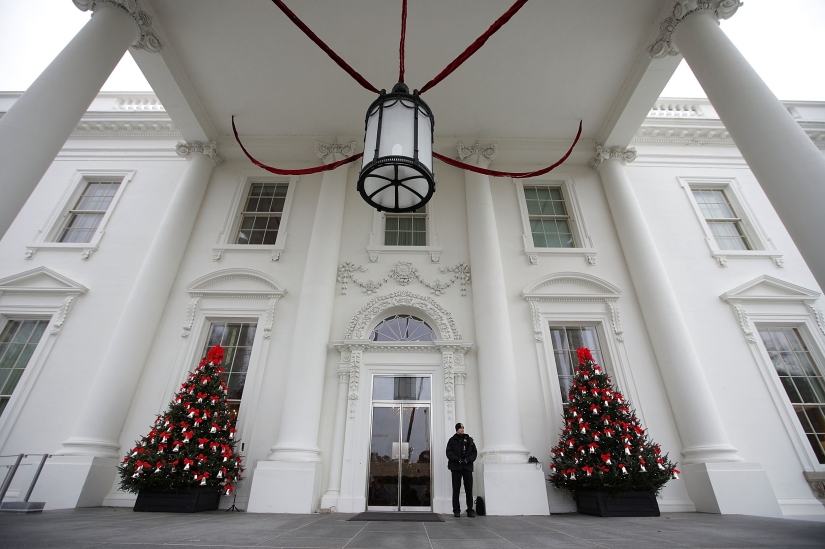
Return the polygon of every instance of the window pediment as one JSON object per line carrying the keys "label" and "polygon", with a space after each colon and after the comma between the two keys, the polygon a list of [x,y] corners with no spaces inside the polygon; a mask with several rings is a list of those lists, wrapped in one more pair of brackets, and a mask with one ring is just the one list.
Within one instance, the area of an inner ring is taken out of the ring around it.
{"label": "window pediment", "polygon": [[525,299],[531,300],[575,299],[592,300],[617,299],[621,294],[621,290],[614,285],[604,280],[589,274],[572,272],[563,272],[546,275],[527,285],[522,292]]}
{"label": "window pediment", "polygon": [[238,297],[281,297],[287,292],[278,281],[262,272],[249,269],[227,269],[208,274],[187,285],[187,291],[193,296]]}
{"label": "window pediment", "polygon": [[720,295],[721,300],[731,303],[753,301],[775,301],[813,303],[819,299],[821,293],[767,275],[763,275]]}
{"label": "window pediment", "polygon": [[38,268],[0,279],[0,293],[54,293],[68,295],[79,295],[87,292],[88,288],[60,274],[45,267]]}

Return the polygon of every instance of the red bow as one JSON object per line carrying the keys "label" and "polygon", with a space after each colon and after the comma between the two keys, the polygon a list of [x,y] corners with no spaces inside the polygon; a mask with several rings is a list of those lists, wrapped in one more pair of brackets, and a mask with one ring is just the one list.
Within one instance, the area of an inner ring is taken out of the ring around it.
{"label": "red bow", "polygon": [[594,468],[589,466],[583,466],[582,469],[585,472],[587,476],[591,476],[591,475],[594,470]]}
{"label": "red bow", "polygon": [[611,454],[609,453],[605,453],[607,454],[601,454],[601,458],[604,463],[607,464],[611,464]]}
{"label": "red bow", "polygon": [[579,362],[579,364],[583,364],[587,361],[594,361],[593,356],[588,348],[577,348],[577,355]]}

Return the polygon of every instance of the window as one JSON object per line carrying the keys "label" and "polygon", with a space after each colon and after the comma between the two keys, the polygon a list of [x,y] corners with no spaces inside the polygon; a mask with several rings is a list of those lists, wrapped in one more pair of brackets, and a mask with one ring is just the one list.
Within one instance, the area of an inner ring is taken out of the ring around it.
{"label": "window", "polygon": [[385,214],[385,219],[384,246],[427,246],[427,206],[425,205],[420,208],[411,212],[400,214]]}
{"label": "window", "polygon": [[244,389],[257,327],[257,323],[241,322],[213,322],[210,327],[208,338],[201,357],[205,355],[209,348],[219,343],[225,350],[225,354],[223,368],[227,371],[221,375],[228,387],[227,399],[230,412],[236,419],[237,417]]}
{"label": "window", "polygon": [[692,189],[692,193],[708,227],[719,248],[725,250],[751,250],[752,247],[741,225],[742,220],[735,212],[731,203],[724,191],[719,189]]}
{"label": "window", "polygon": [[289,185],[285,183],[252,183],[243,209],[241,213],[241,219],[235,244],[272,245],[276,243]]}
{"label": "window", "polygon": [[419,318],[410,315],[402,314],[391,316],[378,324],[373,331],[370,338],[373,341],[434,341],[436,336],[433,330],[426,322]]}
{"label": "window", "polygon": [[48,320],[24,319],[9,319],[0,335],[0,414],[1,416],[12,395],[19,380],[38,344],[49,322]]}
{"label": "window", "polygon": [[72,243],[87,243],[91,241],[117,192],[120,186],[120,181],[102,182],[89,182],[74,206],[69,212],[69,218],[59,237],[57,242]]}
{"label": "window", "polygon": [[820,464],[825,464],[825,381],[801,335],[798,328],[768,326],[758,328],[759,334],[806,436]]}
{"label": "window", "polygon": [[536,179],[525,181],[518,179],[513,180],[517,195],[522,224],[524,251],[529,264],[538,266],[540,256],[581,256],[589,266],[596,265],[597,251],[587,230],[582,210],[577,195],[575,180],[571,176],[557,175],[552,180]]}
{"label": "window", "polygon": [[550,333],[562,400],[566,407],[569,401],[569,391],[572,385],[575,369],[578,364],[576,349],[583,347],[589,348],[597,364],[603,365],[602,355],[595,327],[579,326],[570,326],[558,327],[550,326]]}
{"label": "window", "polygon": [[525,200],[528,212],[530,227],[534,246],[538,248],[574,248],[573,238],[561,188],[545,186],[524,186]]}

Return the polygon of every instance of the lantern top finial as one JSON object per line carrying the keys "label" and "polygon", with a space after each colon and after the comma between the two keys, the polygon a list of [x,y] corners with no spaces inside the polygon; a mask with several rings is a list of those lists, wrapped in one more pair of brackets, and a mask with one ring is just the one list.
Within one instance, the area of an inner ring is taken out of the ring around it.
{"label": "lantern top finial", "polygon": [[409,94],[409,88],[405,83],[401,82],[400,82],[396,84],[395,84],[392,90],[393,93],[402,93]]}

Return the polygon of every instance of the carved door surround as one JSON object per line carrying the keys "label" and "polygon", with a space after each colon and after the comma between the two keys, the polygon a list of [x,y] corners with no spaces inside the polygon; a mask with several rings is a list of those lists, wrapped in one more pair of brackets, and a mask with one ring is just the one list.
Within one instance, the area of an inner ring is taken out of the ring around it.
{"label": "carved door surround", "polygon": [[[433,381],[433,447],[438,448],[450,436],[459,415],[464,422],[464,382],[467,373],[464,356],[472,347],[472,343],[464,341],[452,315],[431,297],[422,296],[408,291],[399,291],[373,298],[353,315],[342,340],[333,342],[333,347],[340,352],[339,382],[347,384],[346,401],[337,403],[336,414],[346,415],[343,424],[344,434],[334,440],[342,440],[342,448],[333,449],[330,468],[341,468],[340,475],[330,473],[330,478],[340,478],[340,487],[330,485],[327,494],[335,494],[335,504],[339,512],[358,512],[366,510],[366,488],[371,400],[372,375],[431,374]],[[438,340],[425,342],[376,342],[369,339],[374,327],[388,316],[400,313],[412,314],[426,321],[436,333]],[[450,485],[446,473],[446,458],[439,452],[433,452],[433,503],[435,512],[449,512]]]}

